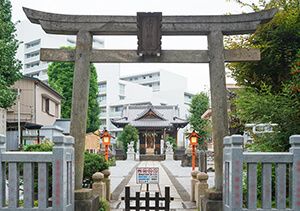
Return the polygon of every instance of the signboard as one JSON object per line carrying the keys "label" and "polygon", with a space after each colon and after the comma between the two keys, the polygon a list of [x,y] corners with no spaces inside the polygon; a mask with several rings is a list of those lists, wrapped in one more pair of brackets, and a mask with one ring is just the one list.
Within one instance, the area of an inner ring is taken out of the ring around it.
{"label": "signboard", "polygon": [[136,180],[137,184],[158,184],[159,182],[159,168],[157,167],[138,167],[140,168],[136,168]]}

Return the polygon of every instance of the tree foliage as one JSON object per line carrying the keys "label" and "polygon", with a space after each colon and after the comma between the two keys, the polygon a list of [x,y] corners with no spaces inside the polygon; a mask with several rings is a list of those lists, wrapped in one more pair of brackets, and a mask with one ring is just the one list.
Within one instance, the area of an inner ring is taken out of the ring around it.
{"label": "tree foliage", "polygon": [[134,143],[134,148],[136,152],[136,145],[139,138],[138,131],[136,128],[131,125],[126,125],[123,129],[123,130],[118,137],[118,140],[122,142],[125,152],[127,152],[127,146],[132,140]]}
{"label": "tree foliage", "polygon": [[299,0],[274,0],[268,1],[260,0],[258,4],[246,3],[238,0],[242,5],[251,7],[254,11],[258,11],[262,9],[267,9],[275,6],[279,8],[279,12],[275,16],[272,21],[261,26],[253,35],[249,36],[231,37],[227,39],[227,47],[232,49],[237,47],[250,48],[259,48],[261,51],[261,60],[257,62],[230,63],[228,66],[232,71],[232,75],[237,82],[244,88],[237,92],[237,97],[234,101],[235,110],[232,115],[239,118],[242,123],[276,123],[278,126],[273,133],[254,135],[254,143],[250,147],[256,151],[286,151],[289,147],[288,139],[290,135],[299,133],[300,115],[300,94],[299,60],[300,52],[300,7]]}
{"label": "tree foliage", "polygon": [[[61,114],[62,118],[70,118],[71,114],[72,94],[73,84],[74,66],[74,62],[54,62],[48,66],[48,70],[49,82],[50,86],[60,93],[63,97],[61,108]],[[88,113],[87,126],[86,131],[91,132],[96,131],[100,125],[100,121],[99,117],[100,111],[99,105],[97,99],[98,92],[97,75],[95,66],[91,64],[90,69],[91,73],[90,80],[89,94],[88,101]]]}
{"label": "tree foliage", "polygon": [[199,145],[200,148],[205,147],[204,142],[208,137],[208,120],[202,119],[201,117],[204,113],[209,107],[209,99],[206,93],[202,92],[201,93],[194,95],[192,99],[190,109],[189,111],[191,115],[190,114],[189,121],[190,123],[192,128],[202,137],[198,139]]}
{"label": "tree foliage", "polygon": [[20,80],[21,75],[19,71],[21,68],[21,64],[15,57],[16,52],[19,44],[15,37],[15,26],[11,20],[11,4],[9,0],[0,0],[0,107],[7,108],[11,106],[14,102],[16,98],[16,93],[10,88],[19,78]]}
{"label": "tree foliage", "polygon": [[227,66],[232,70],[232,75],[239,85],[243,85],[257,88],[258,90],[264,84],[271,86],[271,90],[275,92],[282,89],[282,83],[291,79],[290,74],[291,65],[300,46],[300,11],[299,0],[273,0],[269,2],[261,0],[259,4],[245,3],[238,1],[244,6],[249,6],[255,11],[266,9],[276,6],[280,9],[273,19],[268,23],[264,24],[258,28],[256,32],[250,36],[235,36],[227,38],[227,47],[232,49],[240,47],[245,48],[259,48],[261,51],[261,60],[257,62],[247,62],[231,63]]}

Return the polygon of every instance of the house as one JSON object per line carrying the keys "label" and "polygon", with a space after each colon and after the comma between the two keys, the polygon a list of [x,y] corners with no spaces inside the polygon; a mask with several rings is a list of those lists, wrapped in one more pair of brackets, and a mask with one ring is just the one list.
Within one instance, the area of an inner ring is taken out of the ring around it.
{"label": "house", "polygon": [[[14,89],[19,93],[16,101],[14,105],[7,109],[7,148],[10,150],[17,150],[21,144],[21,146],[25,144],[31,143],[35,143],[40,141],[40,128],[45,125],[53,125],[56,120],[60,118],[61,108],[61,104],[62,96],[48,85],[36,78],[25,76],[19,80],[13,85],[13,89]],[[19,126],[18,122],[20,122],[20,139],[18,133]]]}

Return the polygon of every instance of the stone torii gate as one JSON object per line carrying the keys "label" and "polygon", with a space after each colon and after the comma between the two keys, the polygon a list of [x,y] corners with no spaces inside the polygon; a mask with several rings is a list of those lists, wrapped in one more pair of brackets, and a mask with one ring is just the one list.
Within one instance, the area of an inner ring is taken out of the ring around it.
{"label": "stone torii gate", "polygon": [[[107,16],[85,15],[68,15],[47,13],[26,8],[23,9],[31,23],[40,24],[46,33],[54,34],[77,35],[76,50],[56,49],[41,49],[41,61],[75,61],[75,66],[72,101],[71,124],[71,134],[75,139],[75,160],[76,164],[75,181],[75,189],[81,189],[83,170],[83,159],[87,114],[90,72],[89,67],[90,63],[209,63],[212,107],[212,121],[215,156],[215,187],[217,191],[222,191],[223,137],[228,135],[228,125],[227,102],[225,80],[225,69],[224,62],[260,61],[260,50],[254,49],[224,50],[223,35],[236,35],[253,33],[260,24],[267,22],[275,15],[276,9],[267,10],[255,13],[236,15],[206,16],[162,16],[161,13],[156,13],[151,16],[147,13],[142,13],[137,16]],[[160,50],[160,39],[162,35],[174,36],[179,35],[206,35],[208,39],[208,50]],[[139,50],[92,50],[92,39],[93,35],[139,35]]]}

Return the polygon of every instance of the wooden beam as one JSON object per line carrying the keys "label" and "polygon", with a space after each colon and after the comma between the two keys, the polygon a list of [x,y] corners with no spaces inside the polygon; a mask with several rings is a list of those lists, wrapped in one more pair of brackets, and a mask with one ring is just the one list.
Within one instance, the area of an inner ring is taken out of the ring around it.
{"label": "wooden beam", "polygon": [[[209,63],[210,60],[208,54],[208,50],[163,50],[161,57],[138,57],[136,50],[93,50],[90,57],[90,61],[93,63]],[[225,62],[257,61],[261,60],[260,59],[260,53],[259,49],[237,49],[233,50],[225,50],[224,52]],[[75,61],[75,50],[57,49],[46,49],[41,49],[41,54],[40,59],[43,61]]]}

